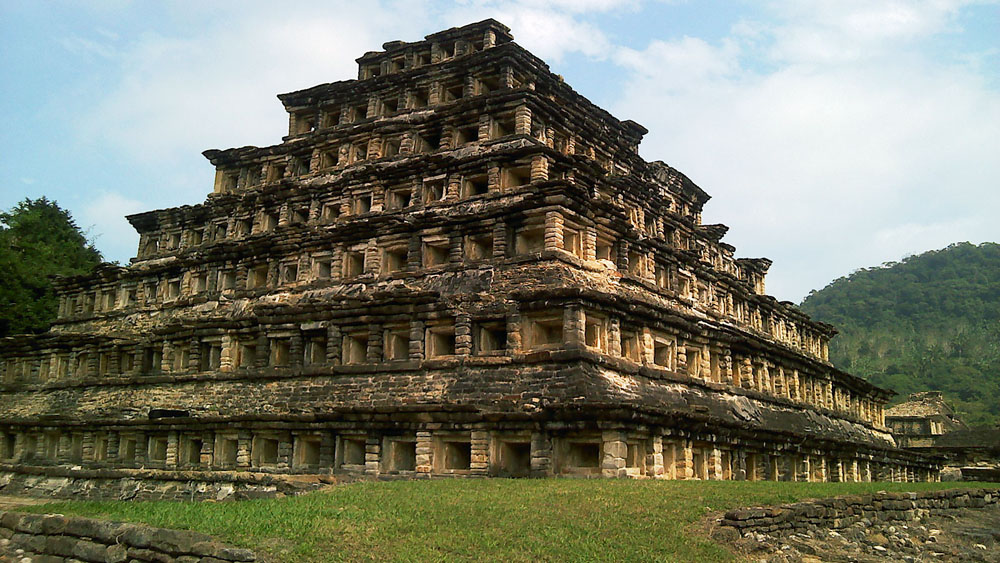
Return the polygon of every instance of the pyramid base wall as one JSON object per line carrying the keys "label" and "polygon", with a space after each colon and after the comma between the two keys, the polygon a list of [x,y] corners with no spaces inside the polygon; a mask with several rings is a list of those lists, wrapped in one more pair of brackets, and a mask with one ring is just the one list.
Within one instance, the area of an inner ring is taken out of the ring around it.
{"label": "pyramid base wall", "polygon": [[[165,460],[148,459],[141,461],[102,460],[98,461],[37,460],[0,464],[0,494],[9,494],[71,499],[171,500],[242,499],[300,493],[329,483],[384,479],[523,477],[614,478],[701,480],[848,481],[939,481],[939,467],[931,460],[902,450],[845,443],[823,443],[809,438],[753,430],[727,429],[675,418],[676,426],[654,424],[609,411],[604,418],[583,418],[572,412],[550,412],[544,421],[530,416],[499,417],[494,413],[425,411],[394,418],[376,413],[356,414],[354,419],[311,423],[271,421],[245,422],[235,435],[238,451],[235,468],[217,459],[222,447],[206,447],[198,463],[182,463],[177,454],[193,436],[222,435],[223,430],[192,424],[171,425],[164,433],[169,447]],[[263,448],[263,440],[272,440],[275,457],[250,456],[250,447]]]}
{"label": "pyramid base wall", "polygon": [[[260,373],[257,377],[204,381],[164,380],[138,394],[127,386],[69,388],[21,397],[0,421],[2,444],[0,494],[39,492],[47,496],[111,498],[226,498],[294,492],[327,482],[372,479],[499,477],[548,477],[808,481],[937,481],[940,467],[936,460],[897,448],[886,430],[842,413],[818,409],[747,389],[737,389],[661,370],[626,370],[583,352],[544,354],[520,366],[443,365],[436,369],[410,369],[391,374],[357,368],[349,373]],[[54,410],[62,416],[37,417]]]}

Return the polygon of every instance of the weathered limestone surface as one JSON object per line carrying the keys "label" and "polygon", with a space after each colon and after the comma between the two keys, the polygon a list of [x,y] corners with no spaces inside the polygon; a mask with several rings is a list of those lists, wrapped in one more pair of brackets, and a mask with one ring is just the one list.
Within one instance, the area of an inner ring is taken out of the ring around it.
{"label": "weathered limestone surface", "polygon": [[940,392],[911,393],[908,401],[894,406],[885,412],[886,422],[899,446],[924,455],[944,459],[941,475],[942,480],[964,480],[994,482],[1000,481],[1000,426],[985,425],[969,427],[958,417]]}
{"label": "weathered limestone surface", "polygon": [[997,561],[1000,556],[1000,536],[997,532],[1000,521],[1000,491],[993,489],[928,491],[917,493],[880,493],[842,497],[777,506],[730,510],[711,531],[713,537],[731,544],[746,557],[754,560],[777,562],[859,561],[863,562],[894,561]]}
{"label": "weathered limestone surface", "polygon": [[75,500],[87,499],[94,500],[108,499],[149,501],[154,500],[241,500],[299,494],[317,489],[330,478],[303,480],[299,477],[293,480],[277,475],[263,473],[203,471],[175,471],[127,468],[77,469],[55,466],[22,467],[0,466],[0,491],[7,495]]}
{"label": "weathered limestone surface", "polygon": [[835,368],[828,361],[827,342],[837,331],[764,293],[769,259],[735,258],[735,248],[721,241],[728,227],[700,223],[707,193],[664,162],[644,162],[637,150],[646,129],[595,107],[514,41],[504,25],[488,20],[407,42],[391,42],[359,58],[359,77],[278,96],[289,115],[289,133],[278,145],[205,151],[217,171],[213,191],[203,203],[129,216],[141,237],[137,255],[127,267],[104,265],[91,275],[58,280],[60,318],[48,334],[4,339],[0,348],[0,470],[25,489],[28,476],[70,480],[76,488],[120,478],[159,483],[197,482],[196,496],[211,497],[236,475],[331,474],[384,478],[565,475],[645,478],[817,480],[937,479],[936,462],[897,448],[885,425],[883,409],[891,393]]}
{"label": "weathered limestone surface", "polygon": [[96,562],[155,561],[165,563],[239,563],[256,561],[256,556],[252,551],[219,543],[209,536],[194,532],[150,527],[145,525],[104,521],[85,518],[11,512],[0,512],[0,561],[33,561],[54,563],[79,561]]}
{"label": "weathered limestone surface", "polygon": [[792,533],[796,530],[819,527],[837,529],[847,528],[864,519],[875,521],[911,521],[921,513],[966,508],[980,508],[1000,503],[1000,489],[969,489],[895,493],[881,492],[870,495],[859,495],[782,505],[777,507],[759,507],[732,510],[726,513],[720,525],[736,528],[742,536],[754,533]]}

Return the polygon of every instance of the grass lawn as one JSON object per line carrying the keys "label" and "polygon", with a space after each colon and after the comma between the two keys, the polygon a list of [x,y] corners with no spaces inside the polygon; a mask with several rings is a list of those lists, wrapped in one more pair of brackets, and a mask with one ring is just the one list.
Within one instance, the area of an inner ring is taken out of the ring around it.
{"label": "grass lawn", "polygon": [[281,499],[214,503],[172,502],[64,502],[30,507],[31,512],[51,512],[147,523],[155,526],[195,530],[214,535],[229,543],[255,549],[264,561],[314,562],[344,560],[495,560],[499,561],[590,560],[729,561],[733,555],[699,533],[697,523],[706,513],[740,507],[877,491],[911,491],[959,487],[954,483],[830,483],[541,479],[525,480],[485,479],[450,479],[425,481],[368,482],[337,486],[321,492]]}

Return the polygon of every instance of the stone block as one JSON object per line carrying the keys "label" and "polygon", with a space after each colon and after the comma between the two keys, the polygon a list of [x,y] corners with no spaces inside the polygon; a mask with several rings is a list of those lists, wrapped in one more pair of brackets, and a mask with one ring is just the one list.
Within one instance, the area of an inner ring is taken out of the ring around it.
{"label": "stone block", "polygon": [[34,551],[33,547],[36,545],[35,540],[38,536],[19,532],[12,535],[10,541],[11,547],[22,549],[28,551]]}
{"label": "stone block", "polygon": [[76,544],[79,540],[75,538],[67,536],[54,536],[47,539],[44,551],[50,554],[68,557],[73,555]]}
{"label": "stone block", "polygon": [[193,553],[192,547],[197,543],[213,541],[211,537],[206,535],[194,532],[186,531],[162,529],[155,529],[150,537],[149,548],[173,554],[188,554]]}
{"label": "stone block", "polygon": [[148,548],[151,544],[155,530],[145,526],[137,525],[133,525],[125,528],[122,532],[120,541],[132,548],[143,549]]}
{"label": "stone block", "polygon": [[106,521],[88,518],[69,518],[65,524],[64,531],[65,534],[77,537],[87,537],[108,544],[116,543],[117,539],[127,530],[138,526],[137,525]]}
{"label": "stone block", "polygon": [[174,558],[166,554],[152,550],[134,547],[130,547],[127,552],[128,559],[151,563],[173,563]]}
{"label": "stone block", "polygon": [[41,554],[46,552],[46,548],[47,536],[39,535],[29,535],[25,545],[26,550]]}
{"label": "stone block", "polygon": [[204,557],[211,557],[222,560],[236,562],[252,562],[256,560],[256,556],[252,550],[229,546],[213,541],[202,541],[192,545],[192,554]]}
{"label": "stone block", "polygon": [[21,515],[14,528],[16,531],[33,534],[38,534],[42,533],[42,523],[45,517],[44,515],[26,513]]}
{"label": "stone block", "polygon": [[58,515],[46,515],[41,524],[42,533],[46,535],[56,535],[64,533],[68,519],[65,517]]}
{"label": "stone block", "polygon": [[72,552],[72,556],[79,560],[91,563],[106,563],[107,547],[106,545],[84,540],[76,540]]}
{"label": "stone block", "polygon": [[736,521],[743,521],[753,519],[762,518],[766,516],[765,510],[761,508],[753,508],[749,509],[738,509],[727,512],[725,516],[728,519]]}
{"label": "stone block", "polygon": [[105,563],[125,563],[128,559],[128,550],[127,546],[120,544],[115,544],[107,547],[105,555]]}

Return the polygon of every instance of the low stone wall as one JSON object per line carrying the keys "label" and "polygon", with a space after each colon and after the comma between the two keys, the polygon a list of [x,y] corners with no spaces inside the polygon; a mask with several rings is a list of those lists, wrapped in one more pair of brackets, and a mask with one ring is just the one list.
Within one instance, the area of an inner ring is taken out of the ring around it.
{"label": "low stone wall", "polygon": [[966,508],[979,508],[1000,503],[1000,489],[960,489],[918,492],[883,492],[867,495],[858,495],[781,505],[776,507],[762,507],[731,510],[722,518],[720,531],[729,527],[744,536],[754,533],[765,534],[787,534],[798,530],[818,528],[842,529],[866,519],[871,522],[910,521],[929,512]]}
{"label": "low stone wall", "polygon": [[85,470],[57,467],[21,468],[18,472],[0,470],[0,494],[60,499],[115,500],[216,500],[264,498],[295,494],[317,489],[323,484],[318,477],[291,477],[245,472],[183,472],[142,469]]}
{"label": "low stone wall", "polygon": [[122,563],[129,561],[176,563],[226,563],[255,561],[256,557],[252,551],[221,544],[209,536],[193,532],[149,527],[144,525],[104,521],[86,518],[7,512],[0,512],[0,562],[10,561],[19,562],[27,560],[33,563],[93,562],[98,563]]}

